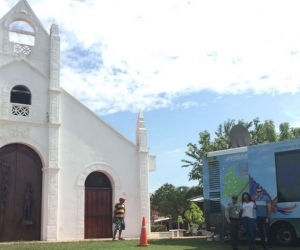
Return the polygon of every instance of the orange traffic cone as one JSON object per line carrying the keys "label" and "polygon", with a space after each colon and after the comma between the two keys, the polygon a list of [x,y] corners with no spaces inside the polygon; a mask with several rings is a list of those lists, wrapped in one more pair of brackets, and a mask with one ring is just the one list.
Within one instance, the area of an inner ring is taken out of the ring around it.
{"label": "orange traffic cone", "polygon": [[151,244],[148,244],[147,234],[146,229],[145,217],[143,217],[141,231],[140,237],[140,241],[139,245],[136,246],[144,246],[146,247],[150,245]]}

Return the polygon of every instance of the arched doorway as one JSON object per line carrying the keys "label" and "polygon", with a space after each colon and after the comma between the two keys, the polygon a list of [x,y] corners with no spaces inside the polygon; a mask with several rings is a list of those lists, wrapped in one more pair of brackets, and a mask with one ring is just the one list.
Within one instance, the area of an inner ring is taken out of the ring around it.
{"label": "arched doorway", "polygon": [[24,240],[28,241],[35,240],[40,240],[41,230],[41,208],[42,186],[42,166],[41,159],[35,151],[27,146],[20,144],[11,144],[5,146],[0,149],[0,234],[0,241],[13,241]]}
{"label": "arched doorway", "polygon": [[100,172],[93,172],[86,178],[85,185],[85,239],[98,238],[112,238],[112,189],[110,181],[108,177],[104,174]]}

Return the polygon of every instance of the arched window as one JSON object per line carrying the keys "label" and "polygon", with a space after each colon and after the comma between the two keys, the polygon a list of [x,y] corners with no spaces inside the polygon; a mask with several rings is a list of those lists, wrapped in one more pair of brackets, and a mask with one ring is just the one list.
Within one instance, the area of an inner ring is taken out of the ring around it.
{"label": "arched window", "polygon": [[30,90],[26,87],[21,85],[16,85],[11,91],[11,95],[10,102],[13,103],[24,104],[31,105],[31,94]]}
{"label": "arched window", "polygon": [[100,172],[92,172],[87,178],[85,182],[85,187],[102,188],[110,188],[111,190],[111,183],[108,177],[104,174]]}

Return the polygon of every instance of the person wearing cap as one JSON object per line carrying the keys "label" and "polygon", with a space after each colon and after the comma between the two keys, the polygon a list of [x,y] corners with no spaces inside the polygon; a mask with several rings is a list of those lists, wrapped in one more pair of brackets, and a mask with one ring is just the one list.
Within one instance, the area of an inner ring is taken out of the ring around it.
{"label": "person wearing cap", "polygon": [[238,204],[237,203],[238,197],[237,195],[233,195],[232,198],[232,203],[229,203],[225,211],[225,217],[227,221],[230,226],[230,233],[232,248],[232,250],[238,250],[238,246],[237,246],[239,238],[239,234],[240,214],[240,208]]}
{"label": "person wearing cap", "polygon": [[119,232],[118,238],[119,240],[123,240],[125,239],[121,238],[122,230],[125,230],[125,219],[124,221],[126,209],[125,208],[125,199],[124,197],[120,197],[119,199],[119,203],[116,203],[114,209],[115,227],[113,238],[114,241],[118,230]]}

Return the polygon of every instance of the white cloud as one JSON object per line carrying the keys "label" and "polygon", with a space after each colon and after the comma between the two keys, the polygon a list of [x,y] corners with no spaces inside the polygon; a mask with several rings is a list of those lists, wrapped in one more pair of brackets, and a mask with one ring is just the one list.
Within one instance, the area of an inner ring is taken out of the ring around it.
{"label": "white cloud", "polygon": [[199,106],[199,104],[193,101],[187,101],[189,102],[185,102],[180,105],[185,109],[187,109],[191,107],[195,107]]}
{"label": "white cloud", "polygon": [[[126,110],[137,111],[140,107],[147,110],[172,106],[178,96],[206,90],[210,90],[222,94],[231,93],[236,94],[250,92],[257,94],[264,93],[274,94],[287,92],[295,93],[300,91],[300,17],[298,13],[300,1],[232,1],[214,0],[204,1],[192,0],[188,1],[178,0],[126,0],[122,1],[110,0],[89,0],[85,1],[65,0],[56,1],[50,0],[27,0],[48,31],[52,21],[55,17],[61,32],[61,48],[62,54],[61,83],[63,87],[93,110],[103,114]],[[17,1],[2,0],[0,4],[0,16],[4,15]]]}

